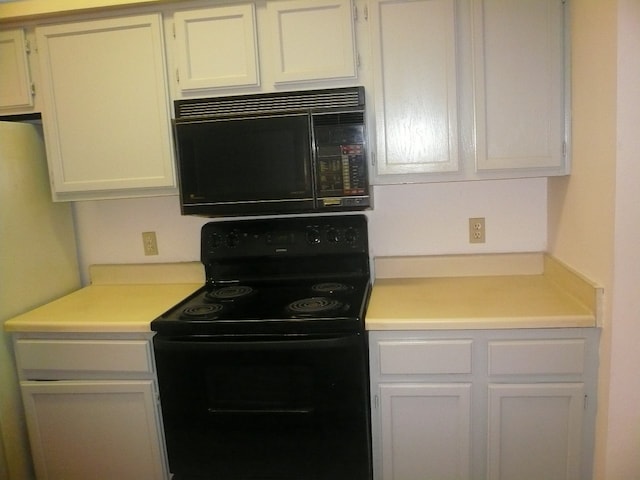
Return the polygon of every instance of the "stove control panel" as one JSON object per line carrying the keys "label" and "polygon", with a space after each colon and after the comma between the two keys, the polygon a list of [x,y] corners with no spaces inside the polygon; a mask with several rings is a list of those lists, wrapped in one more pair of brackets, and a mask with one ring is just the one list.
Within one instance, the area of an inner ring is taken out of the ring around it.
{"label": "stove control panel", "polygon": [[215,221],[203,225],[201,235],[201,257],[204,264],[226,258],[282,256],[287,257],[321,255],[334,255],[359,253],[368,255],[368,245],[367,222],[365,215],[342,215],[338,216],[295,217],[247,220]]}

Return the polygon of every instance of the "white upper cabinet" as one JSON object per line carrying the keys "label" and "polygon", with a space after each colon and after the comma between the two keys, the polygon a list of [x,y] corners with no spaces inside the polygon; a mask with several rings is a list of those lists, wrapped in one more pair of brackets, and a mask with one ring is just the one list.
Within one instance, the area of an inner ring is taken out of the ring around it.
{"label": "white upper cabinet", "polygon": [[256,86],[260,83],[259,75],[257,38],[255,8],[253,4],[243,4],[177,12],[174,16],[175,34],[178,69],[177,76],[179,88],[182,92],[229,87]]}
{"label": "white upper cabinet", "polygon": [[271,37],[270,61],[274,69],[274,83],[280,83],[347,78],[356,77],[355,44],[353,10],[350,0],[285,0],[267,2],[267,30]]}
{"label": "white upper cabinet", "polygon": [[43,83],[43,123],[54,198],[58,200],[144,196],[176,192],[167,83],[161,18],[159,13],[52,25],[35,28]]}
{"label": "white upper cabinet", "polygon": [[0,110],[33,107],[32,85],[28,60],[28,54],[25,34],[23,29],[15,29],[0,32]]}
{"label": "white upper cabinet", "polygon": [[377,145],[377,173],[381,175],[408,174],[431,172],[449,172],[458,170],[458,109],[456,63],[456,25],[454,0],[378,0],[373,2],[370,14],[374,71]]}
{"label": "white upper cabinet", "polygon": [[477,170],[557,168],[562,171],[565,147],[564,100],[563,2],[559,0],[473,0],[475,52],[475,98],[477,142]]}
{"label": "white upper cabinet", "polygon": [[370,32],[374,70],[373,81],[376,122],[376,183],[402,183],[560,175],[569,173],[566,157],[569,107],[565,69],[565,24],[563,0],[371,0]]}

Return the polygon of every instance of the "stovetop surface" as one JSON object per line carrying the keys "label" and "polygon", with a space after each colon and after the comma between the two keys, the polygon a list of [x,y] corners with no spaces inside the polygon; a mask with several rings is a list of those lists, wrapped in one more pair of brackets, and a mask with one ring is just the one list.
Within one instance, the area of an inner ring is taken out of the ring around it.
{"label": "stovetop surface", "polygon": [[370,291],[369,278],[341,278],[303,279],[274,282],[242,282],[226,284],[207,285],[153,321],[151,325],[152,330],[162,334],[178,335],[323,333],[364,330],[364,316]]}
{"label": "stovetop surface", "polygon": [[364,316],[370,292],[370,276],[366,217],[362,215],[323,216],[217,221],[206,223],[201,229],[201,260],[205,268],[206,285],[201,289],[151,323],[152,330],[164,335],[200,335],[289,334],[327,332],[364,331]]}

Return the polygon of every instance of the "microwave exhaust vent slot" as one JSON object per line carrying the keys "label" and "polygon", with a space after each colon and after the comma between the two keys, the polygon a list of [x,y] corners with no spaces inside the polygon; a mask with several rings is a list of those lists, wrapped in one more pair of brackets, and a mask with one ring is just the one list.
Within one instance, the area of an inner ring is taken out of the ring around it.
{"label": "microwave exhaust vent slot", "polygon": [[318,114],[313,115],[313,122],[315,126],[330,125],[345,125],[354,124],[359,125],[364,124],[364,111],[341,112],[336,113]]}
{"label": "microwave exhaust vent slot", "polygon": [[364,87],[350,87],[345,88],[264,94],[184,100],[179,100],[175,102],[176,119],[189,119],[201,117],[224,117],[240,115],[249,115],[293,112],[297,111],[364,107]]}

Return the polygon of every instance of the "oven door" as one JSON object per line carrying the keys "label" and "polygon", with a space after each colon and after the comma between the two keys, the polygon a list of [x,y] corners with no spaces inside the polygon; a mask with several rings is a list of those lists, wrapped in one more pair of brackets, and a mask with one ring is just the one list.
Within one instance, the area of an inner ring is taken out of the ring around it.
{"label": "oven door", "polygon": [[154,342],[161,401],[170,468],[176,480],[214,478],[221,480],[257,479],[284,480],[370,480],[371,462],[367,351],[366,336],[360,333],[342,336],[228,337],[169,338],[156,336]]}

